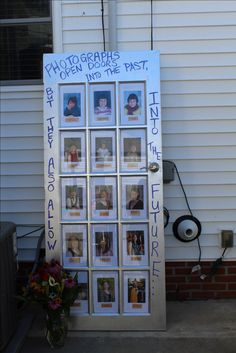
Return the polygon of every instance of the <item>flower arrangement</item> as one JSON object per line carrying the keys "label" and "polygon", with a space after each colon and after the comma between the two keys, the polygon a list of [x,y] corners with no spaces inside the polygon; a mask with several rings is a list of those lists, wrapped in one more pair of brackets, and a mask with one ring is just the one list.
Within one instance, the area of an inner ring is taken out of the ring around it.
{"label": "flower arrangement", "polygon": [[69,272],[64,270],[58,261],[52,260],[49,262],[45,262],[42,267],[30,276],[28,286],[24,290],[24,295],[25,300],[35,303],[39,303],[47,313],[47,331],[46,336],[51,346],[59,346],[63,344],[62,339],[65,338],[67,331],[66,319],[70,314],[70,309],[77,297],[79,289],[78,284],[77,274],[73,277]]}

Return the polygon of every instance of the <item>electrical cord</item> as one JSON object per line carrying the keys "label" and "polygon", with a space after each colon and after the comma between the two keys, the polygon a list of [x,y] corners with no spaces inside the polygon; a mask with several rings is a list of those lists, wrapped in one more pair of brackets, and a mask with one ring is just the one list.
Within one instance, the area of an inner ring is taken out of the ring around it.
{"label": "electrical cord", "polygon": [[[188,210],[191,216],[193,216],[193,213],[190,207],[186,192],[185,191],[180,175],[178,169],[176,165],[173,161],[165,160],[163,160],[163,161],[172,165],[173,165],[175,170],[181,187],[185,200]],[[199,265],[201,261],[202,251],[200,243],[199,236],[197,239],[198,248],[199,252],[198,263]]]}
{"label": "electrical cord", "polygon": [[39,231],[40,230],[44,229],[46,227],[44,225],[30,232],[24,234],[20,236],[17,236],[17,239],[20,239],[25,237],[29,235]]}
{"label": "electrical cord", "polygon": [[106,44],[105,39],[105,32],[104,17],[104,2],[105,1],[101,0],[101,4],[102,20],[102,25],[103,41],[103,50],[106,51],[106,47],[105,42]]}

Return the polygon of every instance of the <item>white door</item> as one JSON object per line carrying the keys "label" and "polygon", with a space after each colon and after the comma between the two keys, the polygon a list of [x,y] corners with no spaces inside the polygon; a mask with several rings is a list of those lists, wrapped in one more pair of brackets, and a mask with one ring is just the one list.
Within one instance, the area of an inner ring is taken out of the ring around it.
{"label": "white door", "polygon": [[165,329],[165,291],[163,218],[162,165],[159,52],[108,52],[61,54],[49,54],[44,56],[44,121],[45,131],[46,249],[47,259],[58,258],[66,268],[79,274],[80,294],[72,310],[71,328],[81,330],[152,330]]}

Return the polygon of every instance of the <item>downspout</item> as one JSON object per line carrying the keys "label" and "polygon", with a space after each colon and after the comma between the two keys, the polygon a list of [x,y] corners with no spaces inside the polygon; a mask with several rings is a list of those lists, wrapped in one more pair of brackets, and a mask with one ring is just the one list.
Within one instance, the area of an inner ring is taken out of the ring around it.
{"label": "downspout", "polygon": [[108,28],[109,46],[109,51],[116,51],[117,49],[117,1],[115,0],[108,0]]}

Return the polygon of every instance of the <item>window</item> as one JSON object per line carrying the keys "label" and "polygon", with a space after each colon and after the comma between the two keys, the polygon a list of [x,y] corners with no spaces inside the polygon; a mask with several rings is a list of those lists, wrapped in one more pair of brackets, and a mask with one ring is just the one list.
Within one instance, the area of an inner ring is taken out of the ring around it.
{"label": "window", "polygon": [[13,80],[36,80],[42,78],[42,61],[43,53],[48,53],[52,52],[52,35],[51,12],[51,5],[50,0],[1,0],[0,27],[0,80],[6,81]]}

